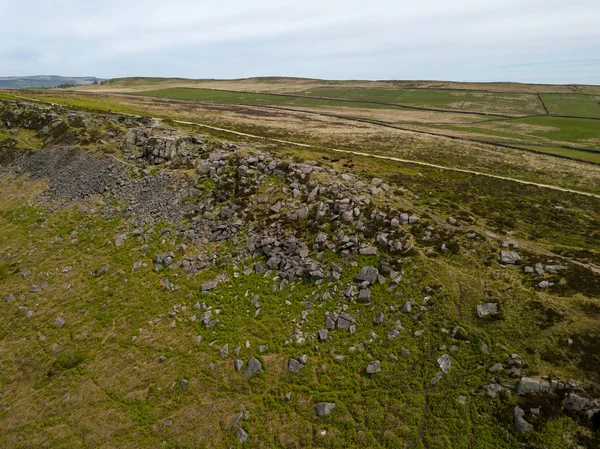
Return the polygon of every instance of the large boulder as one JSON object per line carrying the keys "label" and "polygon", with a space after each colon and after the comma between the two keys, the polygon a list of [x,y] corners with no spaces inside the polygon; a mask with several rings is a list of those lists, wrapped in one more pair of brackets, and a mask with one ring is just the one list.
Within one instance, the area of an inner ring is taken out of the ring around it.
{"label": "large boulder", "polygon": [[262,365],[260,361],[254,357],[252,357],[249,361],[246,368],[246,372],[245,373],[248,378],[252,377],[254,374],[264,372],[263,366]]}
{"label": "large boulder", "polygon": [[514,424],[517,431],[521,433],[525,433],[529,432],[534,429],[532,425],[524,419],[525,412],[518,406],[515,406],[514,411]]}
{"label": "large boulder", "polygon": [[315,405],[315,407],[318,416],[323,416],[330,415],[332,411],[336,404],[335,403],[327,402],[320,402]]}
{"label": "large boulder", "polygon": [[516,252],[512,251],[508,251],[502,250],[499,257],[499,262],[502,264],[508,264],[513,265],[518,263],[521,259],[520,257]]}
{"label": "large boulder", "polygon": [[498,307],[497,303],[484,303],[486,304],[481,304],[477,306],[477,312],[479,317],[485,317],[491,315],[496,315],[498,312]]}
{"label": "large boulder", "polygon": [[364,266],[366,267],[362,267],[360,271],[356,277],[356,280],[362,282],[366,281],[370,283],[374,283],[378,278],[379,273],[377,269],[373,267],[369,266]]}

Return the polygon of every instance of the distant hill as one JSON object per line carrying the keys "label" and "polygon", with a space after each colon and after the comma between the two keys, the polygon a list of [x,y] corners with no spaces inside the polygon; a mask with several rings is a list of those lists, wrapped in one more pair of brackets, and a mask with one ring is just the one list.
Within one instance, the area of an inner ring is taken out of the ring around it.
{"label": "distant hill", "polygon": [[30,76],[0,77],[0,88],[29,88],[34,87],[38,88],[49,87],[57,87],[63,85],[74,85],[78,86],[91,85],[102,81],[102,79],[93,77],[69,77],[46,75],[40,76]]}

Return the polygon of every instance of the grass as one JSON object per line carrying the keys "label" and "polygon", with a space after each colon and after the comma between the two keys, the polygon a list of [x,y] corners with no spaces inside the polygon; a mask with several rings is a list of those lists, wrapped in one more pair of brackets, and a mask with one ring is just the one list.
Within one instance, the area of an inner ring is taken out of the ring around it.
{"label": "grass", "polygon": [[305,91],[299,94],[306,95],[390,103],[407,104],[414,106],[420,106],[465,111],[501,114],[531,115],[543,113],[543,109],[536,96],[529,94],[508,94],[446,89],[392,89],[370,88],[366,89],[348,88],[318,88]]}
{"label": "grass", "polygon": [[[237,447],[233,417],[242,410],[251,412],[241,423],[251,436],[249,447],[410,448],[560,446],[563,435],[581,432],[572,418],[555,416],[536,426],[536,433],[521,438],[512,431],[510,410],[519,399],[488,398],[479,388],[490,380],[486,368],[515,351],[527,358],[531,372],[588,380],[597,376],[593,368],[580,364],[596,347],[584,342],[577,352],[562,354],[562,343],[569,334],[593,334],[598,320],[580,306],[584,296],[576,283],[589,275],[582,273],[559,291],[534,291],[518,267],[501,268],[496,262],[500,242],[486,237],[477,244],[462,237],[467,230],[510,232],[523,242],[524,263],[548,259],[526,248],[597,249],[599,200],[493,179],[353,156],[353,172],[367,180],[376,175],[408,189],[391,204],[419,214],[424,221],[411,231],[418,237],[429,226],[439,229],[448,216],[463,217],[470,225],[419,246],[436,252],[432,258],[420,253],[405,260],[401,297],[384,286],[373,287],[371,305],[346,302],[335,291],[330,300],[321,300],[328,287],[300,280],[280,290],[273,275],[234,276],[256,260],[233,260],[234,245],[188,247],[187,255],[217,255],[217,265],[191,277],[177,269],[153,270],[152,255],[176,249],[182,243],[177,232],[163,234],[169,223],[146,228],[148,240],[130,235],[121,248],[111,242],[127,225],[120,217],[107,220],[99,211],[108,206],[95,198],[82,213],[75,203],[54,209],[37,201],[46,184],[28,181],[24,176],[3,175],[0,181],[0,300],[11,292],[18,300],[10,303],[3,301],[0,385],[2,396],[0,445],[8,447]],[[302,330],[311,337],[324,326],[324,312],[346,306],[358,323],[356,334],[335,330],[327,341],[299,345],[288,342],[305,309],[304,300],[313,303]],[[267,372],[250,380],[233,370],[232,356],[223,361],[216,352],[226,342],[231,349],[241,345],[240,358],[261,357]],[[348,160],[325,150],[278,146],[279,154],[299,160],[317,160],[340,170]],[[397,310],[407,298],[422,302],[426,286],[433,290],[423,325]],[[220,323],[210,331],[191,319],[196,301],[220,310]],[[379,265],[381,256],[348,257],[338,290],[353,280],[361,265]],[[503,320],[480,320],[474,307],[490,295],[501,304]],[[429,381],[437,374],[436,357],[451,353],[454,368],[435,385]],[[308,365],[296,375],[284,370],[288,357],[308,354]],[[274,199],[283,196],[281,180],[267,178],[260,193]],[[230,277],[210,295],[201,294],[201,284],[223,272]],[[316,418],[313,403],[327,400],[338,404],[330,417]],[[368,378],[363,371],[370,360],[381,360],[384,370]],[[442,241],[456,241],[458,251],[442,254],[437,250]],[[385,337],[399,319],[405,329],[395,341]],[[450,339],[447,331],[461,325],[465,340]],[[182,289],[169,293],[161,281],[165,276]],[[250,300],[258,294],[263,308],[257,318]],[[46,281],[50,285],[39,293],[29,293],[29,286]],[[381,311],[387,315],[384,324],[375,328],[372,318]],[[187,307],[173,318],[168,315],[177,304]],[[16,308],[22,304],[35,313],[29,318]],[[62,329],[52,325],[59,314],[67,323]],[[90,275],[108,263],[111,268],[100,276]],[[327,252],[323,258],[341,261],[340,255]],[[481,353],[480,340],[491,348],[491,354]],[[138,259],[147,264],[138,271],[131,269]],[[458,403],[458,394],[468,395],[467,405]],[[143,242],[151,246],[148,253],[138,251]],[[186,391],[178,384],[182,378],[190,381]],[[366,351],[350,351],[363,341]],[[409,348],[411,357],[401,357],[402,348]],[[287,391],[293,393],[290,403],[282,398]],[[270,348],[261,354],[257,348],[266,343]],[[555,205],[566,207],[566,213],[557,213]],[[413,334],[418,328],[426,331],[420,338]],[[199,128],[185,127],[193,134]]]}
{"label": "grass", "polygon": [[582,117],[600,118],[600,105],[596,99],[591,95],[577,94],[543,94],[541,95],[550,114],[555,115]]}
{"label": "grass", "polygon": [[274,95],[266,93],[245,93],[198,89],[190,88],[173,88],[161,90],[140,92],[135,95],[163,98],[232,104],[271,106],[300,107],[322,108],[333,107],[341,108],[388,109],[391,107],[367,102],[361,103],[351,103],[332,100],[325,100],[305,98],[299,98],[290,96]]}

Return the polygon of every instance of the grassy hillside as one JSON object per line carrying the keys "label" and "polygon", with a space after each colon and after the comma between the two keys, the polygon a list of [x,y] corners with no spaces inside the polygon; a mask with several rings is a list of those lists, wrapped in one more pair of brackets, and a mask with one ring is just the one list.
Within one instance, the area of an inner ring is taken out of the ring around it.
{"label": "grassy hillside", "polygon": [[[197,114],[198,104],[128,96],[95,96],[66,93],[50,99],[88,108],[3,103],[0,108],[0,292],[2,312],[0,445],[7,447],[134,447],[514,448],[592,448],[599,445],[597,419],[574,410],[563,400],[568,393],[584,399],[599,397],[598,357],[600,298],[600,198],[473,174],[336,152],[322,145],[322,136],[287,126],[288,138],[315,143],[313,147],[285,144],[172,121],[182,113]],[[595,166],[546,156],[507,149],[502,170],[511,171],[516,160],[530,177],[541,164],[554,185],[572,185],[573,178],[560,173],[580,172],[581,190],[594,191]],[[516,394],[521,377],[559,381],[568,387],[536,394]],[[202,119],[242,129],[243,122],[207,109]],[[521,433],[515,425],[514,406],[519,406],[534,429]],[[361,141],[365,152],[394,151],[370,136]],[[114,114],[117,110],[144,111],[160,120]],[[500,263],[503,250],[517,252],[518,264]],[[340,144],[344,128],[320,121],[315,127],[328,126]],[[496,303],[497,313],[480,317],[478,305]],[[324,402],[336,404],[329,415],[320,416],[315,405]],[[468,160],[470,153],[459,143],[447,149]],[[381,275],[366,281],[360,273],[368,266]],[[246,375],[251,359],[263,372]],[[267,127],[267,121],[254,128],[255,133]],[[380,371],[366,372],[377,361]],[[429,149],[435,138],[420,143]]]}

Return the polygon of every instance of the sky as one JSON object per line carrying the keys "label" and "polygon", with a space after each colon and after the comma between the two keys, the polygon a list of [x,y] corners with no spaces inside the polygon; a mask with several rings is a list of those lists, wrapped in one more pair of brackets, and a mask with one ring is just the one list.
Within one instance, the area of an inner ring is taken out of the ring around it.
{"label": "sky", "polygon": [[138,76],[201,78],[239,78],[257,76],[292,76],[331,79],[373,79],[481,81],[509,81],[565,84],[569,83],[600,84],[600,0],[296,0],[103,0],[99,1],[79,0],[0,0],[0,76],[33,75],[97,76],[103,78]]}

